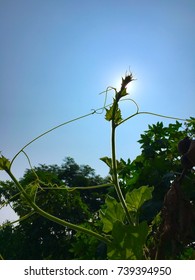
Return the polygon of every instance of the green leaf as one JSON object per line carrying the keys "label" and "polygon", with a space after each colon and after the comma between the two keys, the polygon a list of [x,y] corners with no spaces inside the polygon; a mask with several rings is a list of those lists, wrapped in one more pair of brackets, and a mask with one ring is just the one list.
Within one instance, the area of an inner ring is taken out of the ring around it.
{"label": "green leaf", "polygon": [[0,170],[5,170],[5,171],[10,169],[10,161],[2,155],[0,158]]}
{"label": "green leaf", "polygon": [[113,230],[113,225],[117,220],[123,222],[124,220],[125,214],[123,209],[120,203],[116,201],[117,200],[110,196],[107,196],[105,203],[107,207],[105,210],[100,210],[100,217],[103,223],[103,231],[107,233]]}
{"label": "green leaf", "polygon": [[114,118],[115,124],[119,124],[122,120],[122,118],[121,111],[118,107],[117,110],[116,110]]}
{"label": "green leaf", "polygon": [[[103,157],[99,159],[102,160],[110,169],[110,174],[112,174],[112,159],[108,157]],[[121,159],[120,161],[116,160],[117,164],[117,172],[119,173],[124,169],[125,165],[123,161]]]}
{"label": "green leaf", "polygon": [[137,212],[142,206],[146,201],[152,198],[152,193],[154,189],[154,187],[143,186],[139,188],[127,193],[126,196],[126,200],[127,206],[129,211],[133,211]]}
{"label": "green leaf", "polygon": [[125,230],[125,226],[120,221],[116,221],[113,226],[112,238],[113,238],[112,244],[108,246],[108,258],[111,259],[126,259],[126,250],[124,247],[124,241],[126,233]]}
{"label": "green leaf", "polygon": [[113,106],[112,106],[108,109],[106,109],[106,113],[105,118],[107,121],[111,121],[113,116],[113,112],[112,114],[113,110]]}
{"label": "green leaf", "polygon": [[126,88],[124,88],[120,93],[120,98],[121,98],[128,95],[127,90],[126,92]]}
{"label": "green leaf", "polygon": [[116,125],[117,124],[122,121],[121,111],[118,107],[118,105],[117,103],[115,107],[115,101],[112,106],[108,109],[106,109],[106,113],[105,118],[107,121],[111,121],[113,118]]}
{"label": "green leaf", "polygon": [[[127,234],[125,237],[124,243],[124,247],[127,248],[127,253],[132,250],[136,259],[143,259],[143,255],[144,247],[149,230],[149,228],[146,221],[143,222],[136,226],[131,226],[133,225],[127,226]],[[128,255],[127,256],[128,258]]]}
{"label": "green leaf", "polygon": [[143,222],[136,226],[130,225],[125,225],[119,221],[116,221],[113,226],[113,229],[112,234],[113,240],[112,244],[108,246],[108,255],[109,259],[123,259],[136,260],[143,259],[144,257],[144,247],[149,230],[149,228],[146,222]]}
{"label": "green leaf", "polygon": [[112,159],[108,157],[103,157],[99,159],[101,160],[105,163],[106,163],[109,168],[111,169],[112,165]]}

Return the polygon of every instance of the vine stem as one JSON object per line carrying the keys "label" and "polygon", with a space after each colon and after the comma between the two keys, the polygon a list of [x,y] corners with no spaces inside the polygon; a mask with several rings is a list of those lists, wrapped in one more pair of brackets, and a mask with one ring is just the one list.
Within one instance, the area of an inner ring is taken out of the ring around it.
{"label": "vine stem", "polygon": [[17,156],[22,152],[23,152],[24,149],[37,140],[42,137],[56,129],[60,128],[60,127],[73,122],[89,116],[97,112],[96,111],[95,109],[93,112],[89,113],[79,117],[73,119],[62,123],[56,126],[41,134],[26,144],[13,158],[10,164],[10,169],[12,165]]}
{"label": "vine stem", "polygon": [[[111,105],[111,104],[106,105],[106,97],[105,99],[104,106],[100,108],[96,109],[92,109],[92,112],[89,113],[78,117],[68,121],[62,123],[54,127],[39,135],[33,139],[20,149],[15,155],[11,161],[10,166],[10,170],[14,161],[21,152],[22,152],[26,155],[24,151],[25,147],[26,148],[34,142],[40,138],[53,131],[63,126],[68,124],[79,120],[87,117],[91,115],[96,114],[102,114],[105,108]],[[99,113],[98,112],[98,111],[102,111]]]}
{"label": "vine stem", "polygon": [[119,183],[117,169],[116,152],[116,145],[115,134],[117,125],[115,123],[115,115],[117,107],[117,100],[115,99],[113,106],[112,124],[111,140],[112,154],[112,164],[113,178],[113,182],[119,199],[125,212],[129,224],[132,224],[129,212],[127,208],[127,206],[121,190]]}
{"label": "vine stem", "polygon": [[131,115],[125,119],[121,121],[118,125],[120,125],[130,119],[137,115],[146,114],[159,117],[164,118],[175,120],[189,122],[189,120],[187,119],[180,118],[176,117],[168,116],[155,113],[152,112],[142,111],[141,112],[137,111],[137,112]]}
{"label": "vine stem", "polygon": [[[39,180],[39,182],[41,182],[41,183],[46,185],[48,187],[42,187],[43,191],[44,190],[48,189],[53,190],[56,185],[55,191],[56,190],[65,190],[69,192],[72,192],[76,190],[87,190],[96,189],[108,187],[113,186],[113,183],[109,183],[105,184],[92,186],[80,187],[68,187],[64,185],[65,186],[61,185],[63,186],[58,186],[57,184],[51,185],[53,184],[45,184],[45,183]],[[50,185],[51,187],[48,186]]]}
{"label": "vine stem", "polygon": [[65,227],[71,228],[72,229],[76,231],[79,231],[92,236],[103,242],[107,244],[110,244],[111,242],[110,240],[103,236],[95,232],[88,229],[71,223],[54,216],[46,212],[42,209],[34,202],[32,200],[25,191],[24,189],[15,177],[10,170],[11,169],[6,169],[6,171],[10,177],[16,185],[20,192],[22,193],[29,204],[33,209],[35,212],[49,220],[50,220]]}

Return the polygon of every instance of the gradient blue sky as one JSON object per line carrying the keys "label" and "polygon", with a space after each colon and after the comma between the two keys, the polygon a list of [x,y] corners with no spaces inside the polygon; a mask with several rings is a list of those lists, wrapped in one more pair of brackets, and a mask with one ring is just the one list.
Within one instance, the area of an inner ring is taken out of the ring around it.
{"label": "gradient blue sky", "polygon": [[[189,0],[82,0],[40,0],[0,0],[0,129],[1,133],[0,148],[4,156],[10,159],[27,143],[35,137],[54,126],[84,114],[90,113],[91,109],[101,107],[104,102],[104,95],[98,95],[109,86],[118,87],[121,78],[130,69],[137,79],[129,89],[130,95],[139,105],[141,111],[149,111],[184,118],[195,115],[195,82],[194,78],[195,70],[195,0]],[[110,156],[110,124],[104,120],[104,115],[94,115],[58,129],[35,142],[25,150],[31,159],[33,166],[43,163],[50,164],[61,164],[63,159],[67,156],[71,156],[80,164],[88,164],[96,170],[98,174],[106,175],[108,171],[107,167],[98,158],[105,156]],[[170,121],[146,115],[142,115],[130,120],[118,129],[117,144],[117,158],[135,158],[140,152],[138,142],[140,135],[151,124],[161,120],[167,125]],[[13,170],[17,178],[21,177],[25,169],[29,167],[25,157],[21,154],[14,163]],[[127,103],[122,103],[123,116],[127,116],[135,111],[134,105]],[[6,175],[1,171],[0,180],[7,179]]]}

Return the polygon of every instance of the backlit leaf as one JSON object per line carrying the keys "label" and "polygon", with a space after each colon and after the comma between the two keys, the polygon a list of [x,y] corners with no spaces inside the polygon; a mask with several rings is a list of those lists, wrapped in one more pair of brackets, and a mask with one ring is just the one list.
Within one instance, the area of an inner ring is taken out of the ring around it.
{"label": "backlit leaf", "polygon": [[112,237],[113,237],[113,241],[111,245],[109,245],[108,250],[108,255],[109,259],[140,260],[144,258],[144,253],[143,255],[145,242],[149,231],[149,226],[148,228],[147,222],[143,222],[136,226],[130,225],[125,225],[119,221],[116,221],[113,226]]}
{"label": "backlit leaf", "polygon": [[105,163],[106,163],[109,168],[113,167],[112,166],[112,159],[108,157],[103,157],[99,159],[101,160]]}
{"label": "backlit leaf", "polygon": [[113,224],[118,220],[122,222],[123,222],[125,216],[124,211],[120,203],[116,201],[113,197],[109,196],[107,196],[105,203],[107,207],[105,210],[100,210],[100,217],[103,223],[103,231],[107,233],[111,231],[113,227]]}
{"label": "backlit leaf", "polygon": [[146,201],[152,198],[152,193],[154,189],[154,187],[143,186],[139,188],[127,193],[126,196],[126,200],[127,206],[129,211],[135,211],[137,212],[142,206]]}
{"label": "backlit leaf", "polygon": [[10,161],[2,155],[0,158],[0,170],[5,170],[5,171],[10,169]]}
{"label": "backlit leaf", "polygon": [[107,121],[111,121],[113,118],[116,125],[117,124],[121,122],[122,120],[121,111],[118,107],[118,104],[116,104],[116,107],[113,102],[113,105],[108,109],[106,109],[106,113],[105,118]]}

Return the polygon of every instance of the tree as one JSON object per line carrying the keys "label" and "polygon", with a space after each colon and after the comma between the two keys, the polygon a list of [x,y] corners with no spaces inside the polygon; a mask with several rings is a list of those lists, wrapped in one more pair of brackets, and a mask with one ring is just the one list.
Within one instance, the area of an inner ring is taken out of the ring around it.
{"label": "tree", "polygon": [[[72,188],[78,186],[85,187],[91,185],[103,184],[107,180],[96,175],[94,170],[87,165],[79,165],[71,158],[66,158],[64,162],[61,166],[53,165],[42,165],[26,171],[22,179],[20,179],[20,183],[26,190],[32,191],[32,186],[40,183],[36,200],[38,205],[41,205],[42,209],[62,219],[75,224],[81,224],[85,222],[86,226],[95,228],[93,224],[97,218],[97,212],[104,200],[105,190],[100,189],[93,192],[84,190],[80,191],[76,190],[72,191],[68,191],[65,187]],[[1,229],[1,235],[0,250],[3,257],[7,259],[74,259],[74,249],[72,246],[73,240],[81,238],[75,238],[75,231],[68,228],[64,228],[44,218],[34,214],[26,220],[15,227],[11,226]],[[29,213],[29,206],[22,195],[18,196],[16,188],[12,182],[8,181],[6,182],[1,182],[1,186],[0,190],[1,196],[1,202],[9,198],[13,208],[20,218]],[[92,246],[95,251],[98,245],[97,239],[90,243],[97,244]],[[5,241],[9,239],[9,244]],[[9,245],[14,243],[14,246]]]}
{"label": "tree", "polygon": [[[195,187],[195,178],[194,169],[190,168],[186,170],[182,164],[181,159],[181,155],[178,150],[178,143],[187,136],[193,138],[195,134],[195,127],[194,123],[186,124],[186,129],[182,129],[182,124],[177,121],[175,124],[169,124],[166,128],[161,121],[154,125],[149,125],[149,129],[141,135],[141,139],[138,141],[141,145],[142,152],[133,162],[121,160],[120,164],[124,167],[121,168],[120,175],[121,183],[125,192],[139,187],[143,185],[154,186],[153,198],[144,204],[140,218],[142,220],[147,220],[150,225],[152,223],[153,229],[151,232],[149,240],[152,241],[151,258],[177,258],[186,251],[192,250],[192,255],[194,255],[195,227]],[[163,247],[163,253],[158,255],[158,247]],[[181,178],[182,173],[185,170],[185,175],[182,179],[178,184],[178,178]],[[159,239],[165,239],[160,246]]]}

